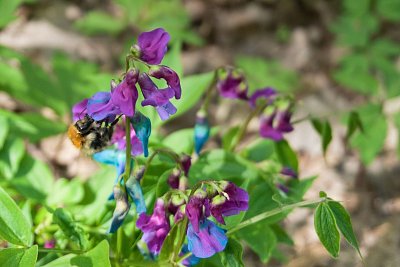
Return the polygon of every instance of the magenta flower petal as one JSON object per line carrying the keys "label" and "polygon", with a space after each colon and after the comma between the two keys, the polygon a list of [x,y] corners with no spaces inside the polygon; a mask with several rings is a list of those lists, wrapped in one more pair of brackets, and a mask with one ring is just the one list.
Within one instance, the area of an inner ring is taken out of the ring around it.
{"label": "magenta flower petal", "polygon": [[273,102],[274,98],[277,94],[277,92],[272,88],[265,88],[263,89],[259,89],[254,92],[250,98],[249,101],[250,106],[254,108],[256,107],[258,99],[260,98],[264,98],[267,99],[267,103],[270,104]]}
{"label": "magenta flower petal", "polygon": [[111,94],[111,101],[114,106],[118,107],[122,114],[126,115],[132,118],[135,112],[135,107],[138,96],[138,93],[135,85],[137,81],[138,76],[138,72],[135,70],[130,70],[126,75],[124,80],[114,88]]}
{"label": "magenta flower petal", "polygon": [[238,214],[242,211],[246,211],[248,208],[249,195],[245,190],[237,186],[233,183],[229,181],[223,190],[223,195],[218,195],[212,199],[210,207],[211,213],[220,224],[225,224],[223,216],[229,216]]}
{"label": "magenta flower petal", "polygon": [[73,120],[74,122],[83,118],[84,118],[87,113],[87,109],[88,99],[85,99],[80,102],[74,105],[72,109],[73,116]]}
{"label": "magenta flower petal", "polygon": [[139,55],[140,59],[149,64],[155,65],[160,64],[167,50],[167,45],[170,39],[170,35],[162,28],[158,28],[151,31],[141,33],[138,38]]}
{"label": "magenta flower petal", "polygon": [[157,199],[154,208],[153,214],[149,216],[144,213],[140,214],[136,224],[139,229],[142,230],[143,234],[142,240],[146,243],[150,252],[157,255],[160,251],[163,243],[170,229],[169,221],[166,215],[165,210],[164,203],[162,199]]}
{"label": "magenta flower petal", "polygon": [[199,231],[195,231],[195,230],[191,223],[189,223],[187,232],[188,244],[188,250],[193,253],[193,255],[199,258],[208,258],[219,252],[224,250],[226,246],[228,239],[226,235],[224,230],[219,227],[211,221],[204,219],[200,224]]}
{"label": "magenta flower petal", "polygon": [[87,108],[87,112],[94,120],[99,121],[112,117],[121,113],[119,107],[115,106],[110,100],[111,100],[111,93],[109,92],[98,92],[89,99],[88,98]]}
{"label": "magenta flower petal", "polygon": [[243,74],[230,68],[219,70],[219,75],[218,80],[217,87],[221,95],[226,98],[239,99],[247,100],[248,98],[247,94],[248,88],[247,83]]}
{"label": "magenta flower petal", "polygon": [[267,117],[263,116],[260,119],[260,135],[265,138],[271,139],[275,141],[279,141],[283,139],[283,133],[279,130],[274,128],[274,125],[273,125],[275,117],[276,117],[276,113],[274,113]]}
{"label": "magenta flower petal", "polygon": [[178,99],[182,98],[181,97],[181,89],[180,80],[177,73],[170,68],[166,66],[155,66],[150,69],[149,74],[151,76],[158,79],[163,79],[167,82],[168,86],[169,87],[173,89],[175,98]]}

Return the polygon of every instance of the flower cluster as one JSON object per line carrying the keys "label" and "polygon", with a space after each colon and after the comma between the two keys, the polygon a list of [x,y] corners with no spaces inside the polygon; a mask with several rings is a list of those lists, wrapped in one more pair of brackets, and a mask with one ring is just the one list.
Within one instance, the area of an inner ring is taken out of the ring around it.
{"label": "flower cluster", "polygon": [[[173,218],[172,222],[177,223],[181,221],[186,217],[189,220],[186,233],[187,241],[187,250],[193,254],[196,258],[207,258],[212,256],[216,253],[224,250],[228,240],[224,230],[216,223],[224,225],[225,223],[224,217],[234,215],[247,210],[249,198],[248,193],[231,182],[223,181],[208,181],[202,183],[200,187],[192,194],[188,196],[188,192],[182,191],[175,191],[167,196],[168,201],[160,198],[156,201],[152,215],[141,214],[137,223],[137,227],[143,231],[142,241],[146,243],[149,250],[153,255],[157,255],[160,251],[163,243],[170,229],[171,229],[169,215]],[[218,223],[210,220],[212,217]]]}
{"label": "flower cluster", "polygon": [[291,118],[292,114],[291,110],[291,106],[286,103],[282,105],[282,102],[287,102],[287,99],[282,100],[276,90],[269,87],[256,90],[252,95],[248,96],[248,86],[243,73],[237,70],[230,68],[219,70],[217,87],[222,97],[239,99],[247,101],[252,108],[261,107],[264,111],[260,117],[260,135],[265,138],[271,139],[275,141],[279,141],[283,139],[284,134],[292,131],[293,129],[291,122]]}
{"label": "flower cluster", "polygon": [[[80,119],[86,114],[97,121],[112,121],[116,116],[123,115],[130,117],[134,116],[136,108],[136,102],[139,95],[136,85],[139,84],[144,99],[141,103],[142,107],[150,105],[155,107],[162,120],[166,120],[176,112],[176,108],[172,104],[169,99],[173,98],[180,99],[181,93],[180,79],[175,71],[168,67],[160,64],[167,50],[167,45],[171,36],[163,29],[159,28],[152,31],[140,34],[138,38],[138,43],[132,47],[130,59],[143,64],[148,68],[148,71],[140,73],[139,69],[133,68],[126,72],[121,82],[117,84],[113,81],[110,91],[96,93],[91,98],[85,99],[73,107],[74,120]],[[166,81],[167,87],[159,90],[150,77],[157,79],[162,79]]]}
{"label": "flower cluster", "polygon": [[[108,199],[115,199],[116,204],[109,232],[113,233],[121,226],[131,206],[131,201],[135,204],[137,214],[146,213],[146,208],[143,195],[139,181],[144,171],[140,169],[132,175],[126,168],[133,169],[133,160],[127,165],[127,156],[125,151],[130,145],[130,155],[135,156],[143,154],[147,158],[149,138],[151,133],[151,121],[136,109],[136,103],[139,97],[138,85],[143,96],[142,106],[151,106],[155,107],[161,119],[166,120],[177,111],[176,107],[170,102],[170,98],[181,99],[180,79],[175,71],[168,67],[160,64],[164,57],[170,37],[165,30],[159,28],[148,32],[144,32],[139,35],[137,44],[132,46],[130,55],[126,58],[127,62],[126,71],[119,81],[111,81],[110,90],[95,93],[92,97],[84,99],[72,107],[73,119],[76,125],[84,124],[86,139],[92,144],[96,143],[96,149],[92,153],[95,160],[101,163],[115,166],[117,174],[115,179],[113,192]],[[167,87],[160,90],[151,79],[163,79],[166,83]],[[142,65],[143,69],[147,68],[146,72],[141,72],[136,65]],[[75,132],[73,138],[80,138]],[[113,145],[106,149],[103,145]],[[80,144],[81,138],[74,142]]]}

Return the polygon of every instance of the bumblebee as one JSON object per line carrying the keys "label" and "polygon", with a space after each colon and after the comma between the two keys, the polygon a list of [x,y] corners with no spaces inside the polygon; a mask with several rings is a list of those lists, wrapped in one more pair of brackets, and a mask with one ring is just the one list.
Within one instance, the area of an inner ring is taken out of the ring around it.
{"label": "bumblebee", "polygon": [[86,155],[91,155],[98,152],[103,150],[107,146],[109,145],[113,132],[113,126],[117,123],[118,119],[111,123],[104,121],[96,121],[87,114],[84,118],[77,121],[69,127],[68,132],[68,136],[72,142],[74,146],[83,151]]}

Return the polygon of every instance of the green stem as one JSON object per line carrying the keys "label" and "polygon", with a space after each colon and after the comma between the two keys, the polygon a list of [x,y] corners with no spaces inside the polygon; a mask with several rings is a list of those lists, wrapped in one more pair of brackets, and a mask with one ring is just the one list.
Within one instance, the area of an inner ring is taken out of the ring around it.
{"label": "green stem", "polygon": [[239,130],[236,138],[231,148],[232,153],[236,148],[243,138],[247,130],[249,124],[253,118],[254,117],[262,111],[265,107],[266,106],[262,105],[254,109],[247,117],[245,121],[242,125]]}
{"label": "green stem", "polygon": [[213,78],[206,91],[206,94],[202,105],[200,109],[205,111],[206,112],[207,112],[212,95],[214,91],[213,90],[217,82],[217,71],[219,70],[216,70],[215,69]]}
{"label": "green stem", "polygon": [[262,213],[242,222],[233,228],[229,230],[228,229],[227,235],[231,235],[235,232],[246,227],[263,220],[278,214],[295,208],[307,206],[315,204],[318,204],[326,201],[328,199],[325,197],[324,197],[314,200],[309,200],[296,203],[284,206]]}
{"label": "green stem", "polygon": [[131,172],[131,144],[130,131],[130,127],[129,118],[125,118],[125,126],[126,144],[126,154],[125,171],[123,177],[123,178],[125,185],[128,180]]}
{"label": "green stem", "polygon": [[38,248],[38,252],[45,253],[54,253],[71,254],[69,253],[77,254],[81,254],[85,253],[85,251],[77,250],[73,250],[57,249],[52,249],[42,248]]}
{"label": "green stem", "polygon": [[[164,154],[167,155],[173,159],[182,170],[183,168],[183,166],[181,164],[180,158],[178,154],[177,154],[173,151],[167,148],[158,148],[150,155],[145,165],[145,169],[143,175],[143,179],[151,163],[154,159],[156,155],[160,154]],[[141,182],[141,184],[143,180],[142,178]]]}

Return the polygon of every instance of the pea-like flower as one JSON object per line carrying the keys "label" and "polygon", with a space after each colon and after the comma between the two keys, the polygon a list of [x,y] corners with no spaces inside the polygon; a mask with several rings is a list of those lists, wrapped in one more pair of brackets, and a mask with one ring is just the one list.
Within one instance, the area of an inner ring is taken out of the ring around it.
{"label": "pea-like flower", "polygon": [[219,185],[223,192],[219,194],[212,198],[210,205],[211,214],[220,224],[225,224],[224,217],[238,214],[242,211],[246,211],[248,208],[249,195],[243,188],[237,187],[234,183],[222,181]]}
{"label": "pea-like flower", "polygon": [[145,116],[141,113],[140,112],[136,112],[134,116],[130,118],[130,122],[135,131],[135,133],[137,137],[140,141],[142,145],[142,149],[145,157],[149,156],[148,155],[148,142],[151,132],[151,123],[150,119]]}
{"label": "pea-like flower", "polygon": [[259,89],[254,92],[251,96],[249,100],[249,103],[251,107],[255,108],[257,105],[257,103],[262,101],[266,104],[271,104],[274,100],[277,95],[277,92],[272,88],[266,87],[268,88]]}
{"label": "pea-like flower", "polygon": [[199,225],[199,230],[195,230],[194,226],[189,222],[187,233],[188,243],[188,250],[193,253],[193,255],[199,258],[207,258],[213,256],[214,254],[224,250],[226,246],[228,239],[226,235],[224,230],[219,227],[211,221],[203,218]]}
{"label": "pea-like flower", "polygon": [[147,63],[152,65],[156,65],[160,64],[164,56],[167,51],[167,45],[170,39],[170,35],[162,28],[158,28],[151,31],[141,33],[138,37],[138,43],[133,49],[137,51],[140,59]]}
{"label": "pea-like flower", "polygon": [[82,101],[74,105],[72,109],[73,116],[73,120],[74,122],[78,120],[83,119],[87,113],[87,107],[88,99],[83,99]]}
{"label": "pea-like flower", "polygon": [[262,115],[260,119],[260,135],[265,138],[271,139],[277,141],[283,140],[284,133],[292,132],[293,128],[290,121],[292,113],[288,110],[282,111],[275,111],[271,114],[266,116]]}
{"label": "pea-like flower", "polygon": [[241,71],[230,68],[218,69],[218,78],[217,87],[221,95],[226,98],[247,100],[248,98],[247,94],[248,90],[248,85],[244,75]]}
{"label": "pea-like flower", "polygon": [[181,89],[180,80],[178,75],[175,71],[170,68],[166,66],[158,65],[160,66],[152,66],[149,71],[149,75],[155,78],[160,79],[164,79],[166,82],[169,88],[172,88],[174,92],[174,95],[176,99],[180,99],[181,97]]}
{"label": "pea-like flower", "polygon": [[136,224],[139,229],[142,230],[143,234],[142,240],[146,243],[148,248],[151,253],[156,254],[160,252],[162,245],[170,229],[169,221],[166,215],[165,209],[164,202],[160,197],[156,202],[154,208],[153,214],[150,216],[143,213],[140,214]]}
{"label": "pea-like flower", "polygon": [[171,115],[175,114],[177,110],[175,106],[168,100],[173,97],[175,94],[173,89],[169,87],[165,89],[159,89],[157,87],[146,73],[141,73],[139,76],[139,84],[142,90],[142,93],[145,99],[142,102],[142,106],[150,105],[155,107],[161,119],[164,120],[168,119]]}

